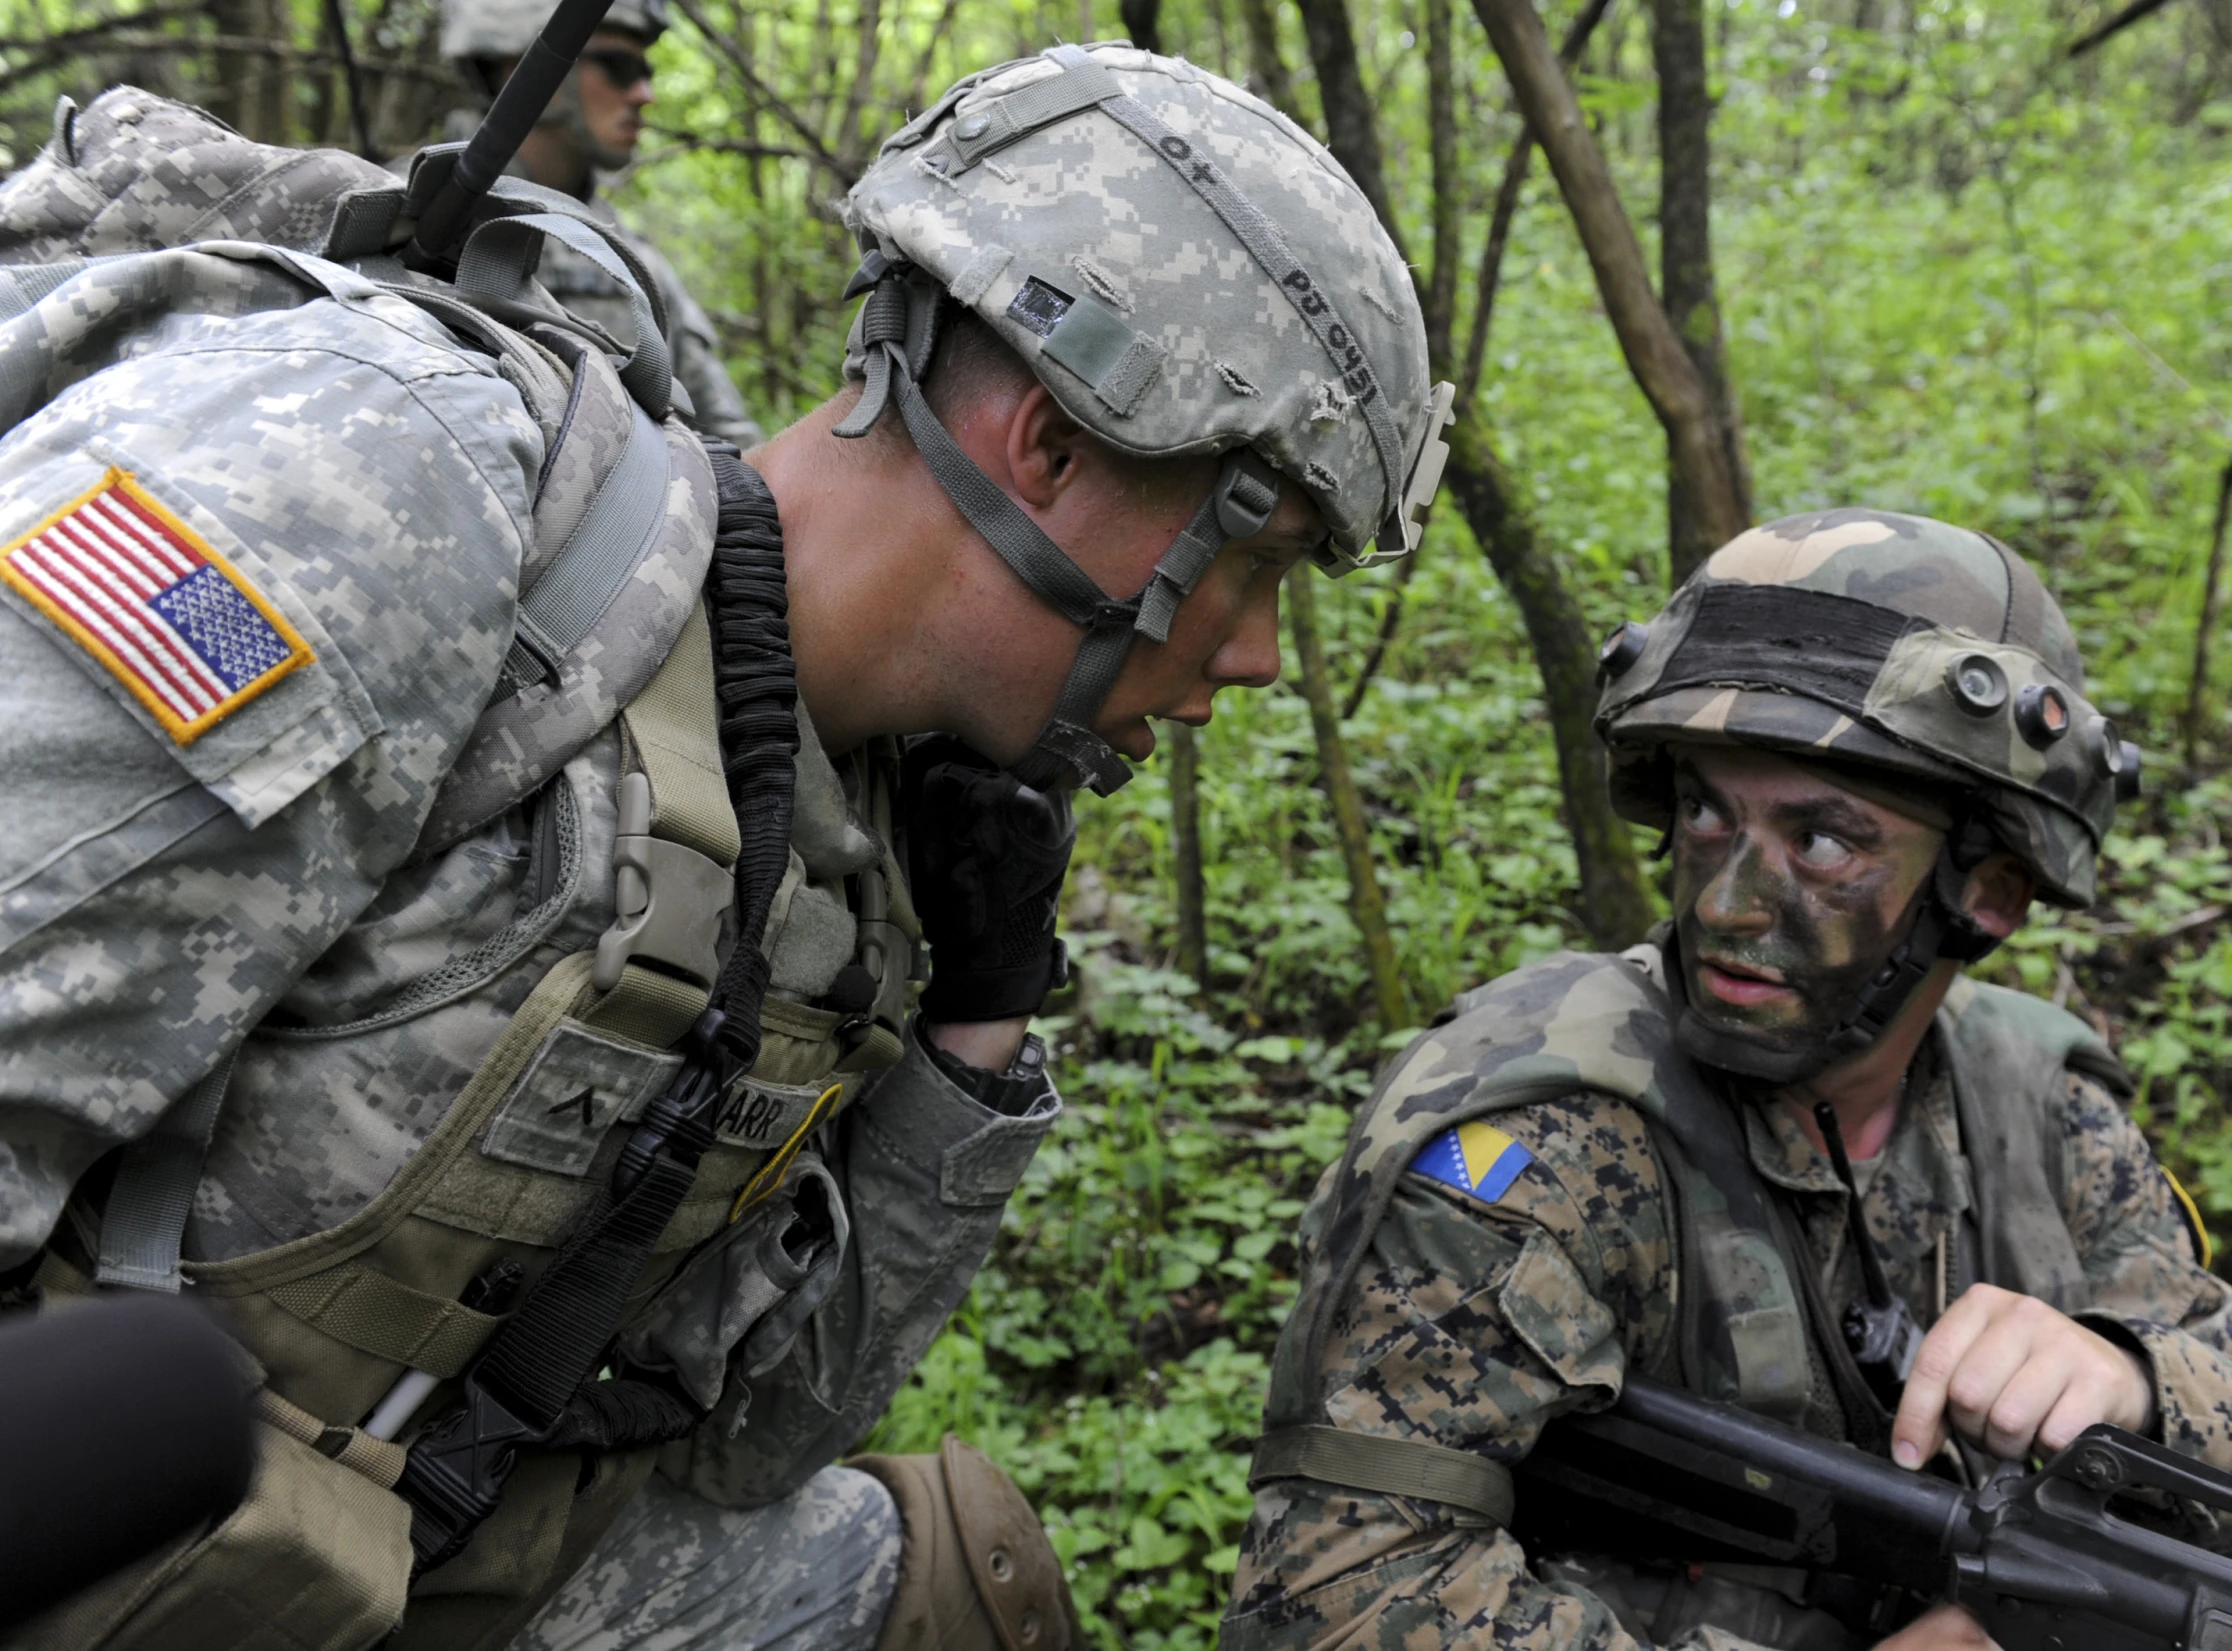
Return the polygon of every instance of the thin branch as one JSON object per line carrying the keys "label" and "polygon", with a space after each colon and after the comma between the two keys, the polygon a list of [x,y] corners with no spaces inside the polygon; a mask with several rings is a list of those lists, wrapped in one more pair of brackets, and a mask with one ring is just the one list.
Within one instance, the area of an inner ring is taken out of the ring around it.
{"label": "thin branch", "polygon": [[376,163],[382,158],[375,149],[360,71],[352,46],[342,0],[326,0],[327,22],[335,48],[341,59],[352,127],[361,157]]}
{"label": "thin branch", "polygon": [[741,78],[756,98],[804,142],[813,160],[833,174],[848,190],[858,179],[861,168],[830,151],[811,122],[782,98],[760,77],[749,58],[731,37],[715,29],[697,0],[676,0],[676,4],[703,38],[724,58],[733,71]]}
{"label": "thin branch", "polygon": [[667,146],[640,157],[636,163],[638,168],[650,166],[691,152],[711,152],[760,159],[792,159],[818,163],[818,157],[803,148],[694,133],[674,128],[646,125],[645,132],[666,141]]}
{"label": "thin branch", "polygon": [[[48,62],[75,55],[95,55],[111,51],[186,54],[217,51],[293,65],[336,67],[342,62],[337,52],[327,49],[302,47],[257,36],[226,34],[177,34],[118,30],[48,58]],[[450,85],[454,80],[446,70],[402,58],[359,58],[363,68]],[[39,49],[40,42],[0,42],[0,55]],[[39,65],[9,64],[9,74],[20,75]]]}
{"label": "thin branch", "polygon": [[1161,49],[1159,26],[1161,0],[1120,0],[1119,13],[1128,37],[1133,45],[1150,52],[1160,53]]}
{"label": "thin branch", "polygon": [[[1508,154],[1478,272],[1475,301],[1462,373],[1457,380],[1461,400],[1470,400],[1481,378],[1505,253],[1536,145],[1531,127],[1524,125]],[[1591,35],[1608,10],[1613,0],[1589,0],[1570,27],[1558,53],[1561,61],[1569,70],[1578,63]]]}
{"label": "thin branch", "polygon": [[1687,491],[1703,539],[1717,545],[1734,538],[1749,525],[1707,385],[1679,339],[1646,271],[1642,251],[1602,152],[1588,128],[1570,77],[1549,44],[1531,0],[1473,0],[1523,112],[1542,143],[1596,278],[1597,289],[1634,378],[1665,429],[1671,465]]}
{"label": "thin branch", "polygon": [[1422,553],[1422,548],[1402,559],[1396,571],[1374,641],[1341,709],[1340,718],[1343,723],[1354,718],[1398,631],[1404,613],[1406,589]]}
{"label": "thin branch", "polygon": [[1199,784],[1199,748],[1194,728],[1180,723],[1169,723],[1162,729],[1171,755],[1170,794],[1173,869],[1176,888],[1177,969],[1192,978],[1198,991],[1208,985],[1205,909],[1205,884],[1200,833]]}
{"label": "thin branch", "polygon": [[918,57],[910,82],[904,111],[910,115],[923,107],[927,83],[937,49],[949,33],[956,17],[960,0],[945,0],[940,16]]}
{"label": "thin branch", "polygon": [[[189,0],[185,3],[149,7],[136,12],[112,16],[57,35],[0,41],[0,55],[35,54],[48,61],[100,48],[111,35],[157,23],[204,16],[206,8],[201,0]],[[13,76],[38,66],[9,62],[6,69]]]}
{"label": "thin branch", "polygon": [[860,120],[878,61],[880,46],[881,0],[861,0],[854,71],[840,120],[834,134],[837,151],[847,157],[857,168],[860,163]]}
{"label": "thin branch", "polygon": [[1427,52],[1429,155],[1433,199],[1430,210],[1430,271],[1424,285],[1422,308],[1430,358],[1436,377],[1449,372],[1461,238],[1460,193],[1451,0],[1424,0]]}
{"label": "thin branch", "polygon": [[1386,186],[1374,104],[1364,87],[1346,0],[1296,0],[1304,22],[1309,53],[1317,75],[1327,147],[1367,199],[1399,253],[1407,257]]}
{"label": "thin branch", "polygon": [[2124,29],[2167,5],[2170,0],[2134,0],[2131,4],[2071,44],[2065,54],[2072,59],[2087,54]]}
{"label": "thin branch", "polygon": [[1378,1023],[1382,1032],[1393,1032],[1413,1023],[1387,919],[1385,897],[1377,879],[1370,834],[1337,718],[1317,620],[1314,593],[1315,570],[1305,559],[1286,579],[1289,614],[1302,693],[1311,715],[1322,779],[1350,883],[1350,912],[1360,935]]}

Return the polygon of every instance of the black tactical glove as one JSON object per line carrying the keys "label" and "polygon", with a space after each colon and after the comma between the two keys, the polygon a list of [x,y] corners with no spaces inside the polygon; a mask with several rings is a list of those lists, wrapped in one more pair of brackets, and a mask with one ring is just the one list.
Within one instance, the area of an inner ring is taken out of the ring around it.
{"label": "black tactical glove", "polygon": [[931,979],[922,999],[923,1014],[935,1022],[982,1022],[1030,1015],[1067,976],[1067,956],[1055,933],[1058,899],[1076,837],[1068,795],[1029,789],[955,737],[934,734],[911,742],[903,766],[900,809],[907,842],[910,887],[931,956]]}

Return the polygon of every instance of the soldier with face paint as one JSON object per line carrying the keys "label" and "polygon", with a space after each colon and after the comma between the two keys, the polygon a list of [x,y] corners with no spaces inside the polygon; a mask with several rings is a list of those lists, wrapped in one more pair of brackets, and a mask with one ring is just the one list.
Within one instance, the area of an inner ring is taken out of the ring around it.
{"label": "soldier with face paint", "polygon": [[1849,509],[1780,520],[1724,546],[1651,623],[1623,625],[1606,643],[1599,716],[1621,813],[1665,832],[1675,911],[1648,943],[1616,956],[1559,955],[1467,994],[1391,1067],[1304,1218],[1304,1288],[1280,1345],[1224,1646],[1782,1647],[1812,1651],[1986,1643],[1965,1613],[1837,1592],[1802,1569],[1655,1563],[1599,1548],[1612,1522],[1554,1514],[1521,1466],[1558,1415],[1603,1409],[1636,1371],[1928,1470],[1971,1476],[2111,1421],[2220,1466],[2232,1465],[2232,1316],[2192,1209],[2122,1109],[2132,1084],[2108,1048],[2075,1016],[1962,974],[2021,924],[2032,904],[2089,905],[2100,838],[2137,779],[2137,753],[2089,703],[2068,625],[2026,564],[1988,536],[1913,517]]}

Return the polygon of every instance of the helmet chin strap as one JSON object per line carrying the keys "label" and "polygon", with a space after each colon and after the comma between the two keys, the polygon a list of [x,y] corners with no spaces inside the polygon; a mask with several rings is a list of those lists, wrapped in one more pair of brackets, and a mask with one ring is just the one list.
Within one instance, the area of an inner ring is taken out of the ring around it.
{"label": "helmet chin strap", "polygon": [[1018,780],[1041,791],[1087,785],[1104,796],[1126,784],[1132,771],[1092,727],[1137,638],[1165,643],[1172,617],[1227,542],[1260,533],[1278,502],[1278,473],[1248,448],[1227,454],[1215,485],[1156,564],[1143,589],[1127,599],[1110,598],[964,451],[940,423],[918,385],[930,357],[944,295],[935,283],[871,250],[846,290],[846,298],[867,291],[859,338],[866,357],[866,384],[858,405],[831,433],[845,439],[863,437],[894,402],[920,456],[951,501],[1026,586],[1085,633],[1051,715],[1012,772]]}
{"label": "helmet chin strap", "polygon": [[1749,1037],[1710,1025],[1691,1004],[1677,940],[1671,934],[1667,984],[1678,1010],[1674,1031],[1677,1047],[1702,1064],[1778,1085],[1802,1082],[1875,1046],[1941,957],[1967,964],[1982,960],[2000,943],[1962,908],[1966,877],[1997,845],[1989,827],[1971,816],[1957,821],[1940,852],[1907,933],[1877,973],[1853,999],[1835,1029],[1810,1048],[1792,1051],[1769,1048]]}

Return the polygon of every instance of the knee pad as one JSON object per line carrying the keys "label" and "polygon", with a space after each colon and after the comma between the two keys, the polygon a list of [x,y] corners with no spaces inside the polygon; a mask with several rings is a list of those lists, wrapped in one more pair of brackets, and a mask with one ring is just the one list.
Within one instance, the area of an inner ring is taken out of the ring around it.
{"label": "knee pad", "polygon": [[888,1615],[873,1651],[1083,1651],[1084,1642],[1067,1582],[1042,1526],[1020,1488],[985,1454],[948,1433],[937,1454],[857,1456],[846,1464],[877,1479],[889,1490],[903,1522],[900,1573]]}

